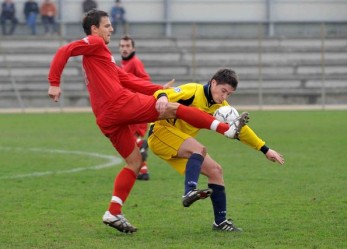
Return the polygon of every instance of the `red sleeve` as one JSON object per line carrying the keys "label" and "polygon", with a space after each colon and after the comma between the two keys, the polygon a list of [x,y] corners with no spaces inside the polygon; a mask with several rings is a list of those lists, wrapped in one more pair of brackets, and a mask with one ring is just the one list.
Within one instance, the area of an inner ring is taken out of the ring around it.
{"label": "red sleeve", "polygon": [[158,90],[164,89],[163,88],[163,86],[154,84],[154,83],[145,80],[137,77],[132,74],[126,73],[123,69],[118,66],[117,65],[117,69],[120,82],[123,86],[124,87],[130,90],[135,92],[139,92],[148,95],[152,95]]}
{"label": "red sleeve", "polygon": [[148,73],[146,71],[143,63],[139,60],[135,60],[134,62],[135,64],[135,68],[136,72],[135,75],[140,78],[150,81],[150,77]]}
{"label": "red sleeve", "polygon": [[50,69],[48,77],[48,80],[51,86],[59,86],[60,84],[61,75],[66,64],[69,58],[73,56],[86,55],[90,55],[94,54],[97,49],[103,44],[103,39],[98,37],[92,36],[87,37],[77,41],[72,42],[66,45],[59,48],[56,53],[50,65]]}

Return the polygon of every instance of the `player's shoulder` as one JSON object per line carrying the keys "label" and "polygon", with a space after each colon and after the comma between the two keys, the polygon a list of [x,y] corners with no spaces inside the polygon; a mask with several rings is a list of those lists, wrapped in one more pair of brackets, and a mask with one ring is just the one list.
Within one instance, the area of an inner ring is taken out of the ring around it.
{"label": "player's shoulder", "polygon": [[200,86],[200,84],[196,83],[185,83],[187,84],[183,84],[179,86],[179,88],[187,90],[195,90],[199,88]]}
{"label": "player's shoulder", "polygon": [[104,40],[101,37],[93,35],[89,35],[85,37],[82,40],[86,43],[92,45],[97,44],[101,44],[99,45],[105,44]]}
{"label": "player's shoulder", "polygon": [[173,88],[173,92],[178,93],[184,94],[187,95],[193,95],[191,94],[195,95],[196,89],[196,85],[195,87],[194,83],[187,83],[185,84],[184,84],[177,86]]}
{"label": "player's shoulder", "polygon": [[129,60],[132,61],[137,61],[142,62],[140,58],[136,55],[135,55]]}

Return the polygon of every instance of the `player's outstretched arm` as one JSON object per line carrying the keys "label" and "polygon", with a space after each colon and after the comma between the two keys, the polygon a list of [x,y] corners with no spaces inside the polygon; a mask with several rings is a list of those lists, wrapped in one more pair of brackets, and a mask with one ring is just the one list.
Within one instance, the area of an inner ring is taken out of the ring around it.
{"label": "player's outstretched arm", "polygon": [[163,85],[163,89],[167,89],[171,88],[175,81],[175,79],[173,79],[171,80],[165,84]]}
{"label": "player's outstretched arm", "polygon": [[282,165],[283,165],[285,161],[282,155],[274,150],[270,149],[269,149],[265,155],[267,159],[273,162],[277,162]]}
{"label": "player's outstretched arm", "polygon": [[61,88],[58,86],[50,86],[48,90],[48,94],[49,96],[54,102],[58,102],[61,94]]}

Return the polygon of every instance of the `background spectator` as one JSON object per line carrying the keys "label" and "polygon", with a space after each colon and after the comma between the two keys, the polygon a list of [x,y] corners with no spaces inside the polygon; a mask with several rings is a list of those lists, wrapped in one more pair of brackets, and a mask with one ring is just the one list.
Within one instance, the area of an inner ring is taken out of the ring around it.
{"label": "background spectator", "polygon": [[57,33],[57,29],[55,19],[56,14],[57,16],[57,9],[55,4],[49,0],[44,0],[40,8],[40,12],[44,29],[45,35],[49,35],[50,33],[50,28],[52,33],[53,34]]}
{"label": "background spectator", "polygon": [[[0,17],[2,28],[2,34],[5,35],[11,35],[14,33],[18,20],[15,16],[15,6],[12,0],[4,0],[4,1],[1,6],[1,19]],[[9,21],[12,23],[10,30],[7,34],[6,27],[6,22]]]}
{"label": "background spectator", "polygon": [[23,11],[24,13],[27,26],[31,29],[31,33],[32,35],[36,35],[36,19],[39,12],[39,8],[37,2],[36,2],[33,0],[29,0],[25,2]]}
{"label": "background spectator", "polygon": [[126,34],[127,32],[127,25],[125,17],[125,9],[121,6],[121,2],[120,0],[116,0],[114,5],[111,9],[111,19],[112,25],[114,29],[114,34],[116,34],[118,24],[122,24],[123,30],[123,34]]}
{"label": "background spectator", "polygon": [[85,13],[94,8],[97,8],[97,4],[96,1],[92,0],[85,0],[83,3],[82,8],[83,6],[83,12]]}
{"label": "background spectator", "polygon": [[[150,75],[146,71],[143,62],[136,55],[135,41],[128,35],[125,35],[121,37],[119,44],[119,51],[122,59],[120,65],[123,69],[123,70],[136,76],[147,81],[151,81]],[[149,180],[149,175],[148,168],[146,160],[148,155],[147,151],[148,149],[148,144],[145,138],[147,130],[147,123],[140,124],[134,124],[130,126],[133,131],[135,141],[140,150],[142,158],[141,168],[139,173],[137,176],[137,180]]]}

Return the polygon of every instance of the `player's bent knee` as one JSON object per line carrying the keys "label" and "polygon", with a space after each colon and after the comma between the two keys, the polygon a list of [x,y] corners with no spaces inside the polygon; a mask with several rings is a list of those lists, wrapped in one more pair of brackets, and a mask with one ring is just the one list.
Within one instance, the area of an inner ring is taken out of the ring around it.
{"label": "player's bent knee", "polygon": [[179,104],[178,103],[168,102],[167,108],[164,113],[163,113],[159,115],[159,119],[167,119],[176,118],[176,112],[179,106]]}
{"label": "player's bent knee", "polygon": [[195,148],[191,148],[191,152],[189,153],[194,154],[198,154],[204,157],[207,155],[207,150],[205,146],[200,145],[198,146],[193,147]]}
{"label": "player's bent knee", "polygon": [[142,161],[142,157],[140,153],[140,152],[137,147],[132,151],[132,152],[126,159],[125,157],[126,166],[132,170],[136,173],[138,173],[141,167]]}
{"label": "player's bent knee", "polygon": [[207,148],[204,146],[202,146],[201,150],[201,154],[204,158],[207,154]]}
{"label": "player's bent knee", "polygon": [[217,177],[222,177],[223,175],[223,168],[218,164],[214,166],[213,169],[213,174]]}

